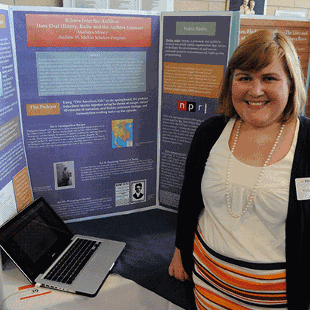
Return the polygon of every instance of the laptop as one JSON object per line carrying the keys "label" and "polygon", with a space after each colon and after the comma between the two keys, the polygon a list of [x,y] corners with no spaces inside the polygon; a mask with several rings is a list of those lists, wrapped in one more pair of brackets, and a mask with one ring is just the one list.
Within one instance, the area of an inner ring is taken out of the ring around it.
{"label": "laptop", "polygon": [[39,197],[27,207],[3,224],[0,228],[0,246],[31,283],[48,288],[55,289],[92,297],[96,296],[101,287],[120,254],[125,247],[125,243],[121,242],[80,235],[74,235],[63,221],[51,207],[43,197]]}

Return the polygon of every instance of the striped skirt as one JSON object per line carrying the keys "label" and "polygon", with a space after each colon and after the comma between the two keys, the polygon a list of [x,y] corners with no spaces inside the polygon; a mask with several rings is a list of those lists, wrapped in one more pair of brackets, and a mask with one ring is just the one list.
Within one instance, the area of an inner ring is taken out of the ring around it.
{"label": "striped skirt", "polygon": [[194,250],[195,267],[193,274],[193,280],[195,284],[195,297],[197,308],[200,310],[205,309],[220,310],[241,310],[249,309],[253,310],[272,309],[287,309],[286,292],[286,276],[285,263],[279,263],[265,264],[242,262],[238,260],[228,258],[215,252],[206,245],[202,238],[198,227],[195,237]]}

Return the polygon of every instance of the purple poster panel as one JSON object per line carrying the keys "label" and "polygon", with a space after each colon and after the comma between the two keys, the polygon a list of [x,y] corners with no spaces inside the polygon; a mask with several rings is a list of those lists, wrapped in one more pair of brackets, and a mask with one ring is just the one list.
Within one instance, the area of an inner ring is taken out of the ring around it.
{"label": "purple poster panel", "polygon": [[19,10],[13,11],[17,61],[25,145],[32,184],[35,198],[42,195],[49,201],[57,213],[66,221],[92,218],[144,208],[156,204],[156,188],[158,99],[159,15],[114,15],[85,10],[76,12],[63,10],[43,11],[23,11]]}
{"label": "purple poster panel", "polygon": [[0,5],[0,207],[0,225],[10,217],[16,213],[32,201],[32,196],[29,179],[21,128],[20,113],[18,102],[16,80],[12,46],[10,25],[9,21],[8,10],[4,6]]}
{"label": "purple poster panel", "polygon": [[227,64],[230,47],[235,41],[230,39],[234,34],[233,19],[234,13],[230,12],[221,16],[206,16],[188,15],[178,16],[168,13],[163,15],[163,70],[162,77],[163,81],[161,115],[161,139],[159,195],[160,205],[177,210],[178,202],[183,179],[185,163],[189,147],[194,133],[198,126],[206,119],[216,114],[218,91]]}

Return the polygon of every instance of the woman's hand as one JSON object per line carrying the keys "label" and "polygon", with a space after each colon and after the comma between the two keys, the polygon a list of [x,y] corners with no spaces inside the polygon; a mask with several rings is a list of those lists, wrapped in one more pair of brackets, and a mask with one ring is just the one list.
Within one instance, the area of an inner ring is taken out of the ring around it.
{"label": "woman's hand", "polygon": [[190,280],[190,278],[184,269],[182,263],[180,250],[177,248],[176,247],[175,252],[169,267],[169,275],[181,281]]}

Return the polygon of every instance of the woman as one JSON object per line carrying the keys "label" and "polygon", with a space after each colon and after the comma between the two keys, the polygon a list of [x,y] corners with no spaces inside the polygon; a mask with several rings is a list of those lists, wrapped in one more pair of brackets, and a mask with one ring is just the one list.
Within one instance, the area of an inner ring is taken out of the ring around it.
{"label": "woman", "polygon": [[[198,309],[308,309],[310,297],[309,277],[310,273],[310,204],[307,198],[307,183],[310,179],[310,120],[301,116],[306,100],[306,95],[302,73],[297,54],[291,42],[287,36],[277,31],[261,30],[246,38],[238,47],[229,62],[223,81],[219,98],[219,116],[208,119],[197,129],[189,151],[179,206],[175,254],[169,267],[169,274],[183,281],[193,278],[195,298]],[[302,195],[297,200],[297,191]]]}

